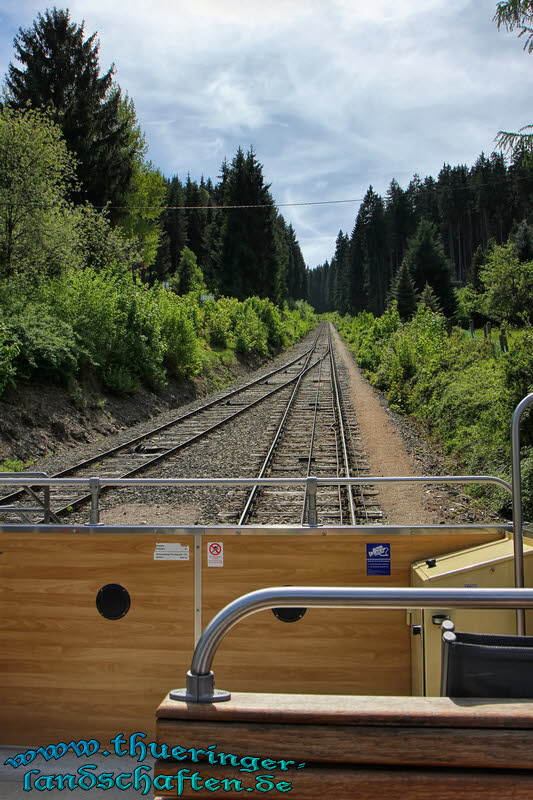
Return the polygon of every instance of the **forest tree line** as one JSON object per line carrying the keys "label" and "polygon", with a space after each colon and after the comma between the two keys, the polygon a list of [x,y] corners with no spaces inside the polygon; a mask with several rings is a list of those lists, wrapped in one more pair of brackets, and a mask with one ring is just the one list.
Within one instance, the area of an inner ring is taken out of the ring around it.
{"label": "forest tree line", "polygon": [[251,296],[267,297],[278,304],[307,298],[306,265],[294,230],[277,211],[268,185],[264,181],[262,168],[252,147],[246,154],[240,147],[231,163],[223,162],[219,181],[214,185],[211,179],[195,181],[188,175],[183,183],[177,175],[166,181],[167,192],[162,220],[162,240],[152,272],[159,279],[177,282],[180,293],[189,290],[188,272],[184,267],[184,261],[192,253],[201,269],[206,288],[212,293],[244,299]]}
{"label": "forest tree line", "polygon": [[472,167],[444,165],[436,178],[414,176],[405,190],[393,178],[384,199],[370,186],[359,209],[351,235],[339,231],[332,258],[308,274],[308,300],[318,310],[354,314],[368,310],[377,315],[382,314],[392,299],[412,305],[427,286],[436,297],[436,302],[448,316],[456,311],[455,289],[469,285],[479,290],[479,273],[494,245],[503,246],[510,237],[524,236],[522,223],[530,223],[533,204],[533,168],[525,163],[519,150],[507,164],[503,153],[481,154]]}

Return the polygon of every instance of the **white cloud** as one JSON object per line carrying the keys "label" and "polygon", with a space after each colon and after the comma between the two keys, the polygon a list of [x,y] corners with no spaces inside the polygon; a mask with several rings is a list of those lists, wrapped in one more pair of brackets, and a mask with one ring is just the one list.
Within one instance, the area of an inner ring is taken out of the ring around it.
{"label": "white cloud", "polygon": [[[495,0],[315,0],[309,3],[302,0],[212,0],[72,0],[69,5],[74,20],[85,20],[87,34],[99,30],[102,67],[116,62],[118,82],[133,98],[150,146],[150,158],[167,174],[217,177],[223,156],[232,157],[237,146],[254,145],[276,200],[286,202],[363,196],[370,182],[383,193],[393,176],[404,186],[415,172],[437,174],[443,162],[471,164],[481,150],[490,152],[496,132],[502,127],[515,128],[530,121],[524,96],[529,92],[533,64],[514,37],[498,31],[492,21]],[[351,231],[357,205],[306,207],[282,211],[292,221],[310,265],[331,257],[338,228]],[[26,1],[0,0],[0,57],[11,58],[11,39],[19,25],[27,28],[41,6]]]}

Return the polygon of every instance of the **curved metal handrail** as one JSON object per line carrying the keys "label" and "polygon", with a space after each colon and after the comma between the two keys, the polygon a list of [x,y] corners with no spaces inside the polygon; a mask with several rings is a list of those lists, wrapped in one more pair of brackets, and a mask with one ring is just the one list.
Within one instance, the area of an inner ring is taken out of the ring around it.
{"label": "curved metal handrail", "polygon": [[[523,515],[520,456],[520,425],[523,414],[533,403],[533,392],[524,398],[517,406],[513,414],[511,432],[512,472],[512,503],[514,546],[515,587],[522,587],[524,583],[523,534]],[[516,609],[517,635],[525,635],[525,613],[523,609]]]}
{"label": "curved metal handrail", "polygon": [[230,692],[214,689],[214,674],[211,669],[216,651],[229,630],[246,617],[259,611],[279,607],[319,607],[336,608],[340,607],[393,609],[424,608],[503,608],[520,609],[533,608],[533,589],[516,588],[510,589],[442,589],[354,587],[273,587],[252,592],[238,598],[221,610],[209,623],[197,644],[186,680],[186,688],[170,691],[170,699],[188,702],[218,702],[230,699]]}

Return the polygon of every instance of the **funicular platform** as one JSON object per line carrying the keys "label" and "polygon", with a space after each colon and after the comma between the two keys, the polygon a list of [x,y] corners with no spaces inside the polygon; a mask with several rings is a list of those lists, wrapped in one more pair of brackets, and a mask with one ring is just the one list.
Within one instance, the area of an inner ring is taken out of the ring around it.
{"label": "funicular platform", "polygon": [[[509,633],[533,631],[533,532],[523,524],[515,473],[512,488],[514,513],[512,525],[472,526],[322,528],[318,526],[242,528],[200,528],[106,527],[98,524],[97,501],[88,526],[14,525],[0,527],[3,600],[1,674],[3,701],[0,711],[3,745],[31,745],[83,739],[108,740],[117,733],[144,732],[162,745],[204,748],[214,744],[219,751],[306,763],[297,773],[275,772],[275,782],[292,781],[291,797],[380,798],[450,798],[459,792],[485,798],[533,797],[533,702],[527,699],[483,700],[436,697],[439,678],[437,623],[445,617],[475,625],[479,632]],[[175,776],[183,767],[219,781],[253,775],[205,758],[202,763],[168,760],[157,765],[156,774]],[[275,600],[213,632],[237,597],[263,589]],[[373,601],[315,603],[313,592],[367,592]],[[422,482],[505,482],[484,476],[426,478]],[[216,650],[216,685],[233,693],[223,702],[213,695],[211,664]],[[154,788],[160,797],[178,794],[163,776]],[[184,685],[188,669],[186,703],[168,694],[173,687]],[[180,796],[197,797],[199,792],[185,782]],[[228,784],[227,798],[243,791]],[[10,485],[23,485],[21,477],[10,479]],[[148,482],[118,480],[109,485]],[[45,486],[61,480],[42,478]]]}

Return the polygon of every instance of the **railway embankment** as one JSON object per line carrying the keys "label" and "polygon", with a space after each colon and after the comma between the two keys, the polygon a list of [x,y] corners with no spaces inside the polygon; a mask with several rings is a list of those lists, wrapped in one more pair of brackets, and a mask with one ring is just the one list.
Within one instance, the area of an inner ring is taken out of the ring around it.
{"label": "railway embankment", "polygon": [[157,391],[141,388],[133,394],[118,395],[105,390],[93,375],[84,377],[72,387],[64,387],[54,383],[37,381],[23,382],[0,397],[0,462],[18,461],[33,466],[37,463],[47,471],[60,469],[78,458],[78,454],[98,450],[104,439],[128,437],[149,424],[151,419],[170,414],[177,408],[201,403],[205,397],[270,365],[274,358],[233,354],[223,359],[212,359],[197,377],[188,380],[169,378],[165,386]]}

